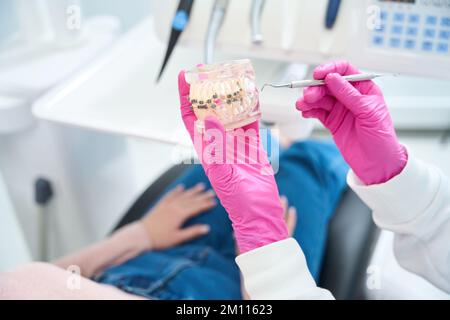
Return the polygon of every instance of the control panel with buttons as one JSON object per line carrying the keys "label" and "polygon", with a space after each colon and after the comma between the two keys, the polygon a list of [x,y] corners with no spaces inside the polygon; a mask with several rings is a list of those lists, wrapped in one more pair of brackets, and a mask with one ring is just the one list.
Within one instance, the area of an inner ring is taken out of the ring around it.
{"label": "control panel with buttons", "polygon": [[450,55],[450,0],[376,0],[372,3],[379,8],[379,16],[375,27],[370,33],[370,47],[407,52],[415,52],[427,54]]}

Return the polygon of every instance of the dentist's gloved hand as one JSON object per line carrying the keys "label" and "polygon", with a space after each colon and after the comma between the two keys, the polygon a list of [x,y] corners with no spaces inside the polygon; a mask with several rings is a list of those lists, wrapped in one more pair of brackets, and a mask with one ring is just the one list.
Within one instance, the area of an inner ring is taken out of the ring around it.
{"label": "dentist's gloved hand", "polygon": [[366,81],[354,83],[350,83],[342,78],[342,76],[361,73],[346,61],[341,61],[322,65],[314,70],[314,79],[325,79],[326,86],[305,88],[303,96],[296,103],[297,109],[301,111],[303,116],[307,118],[317,118],[330,130],[337,145],[347,162],[358,177],[367,185],[384,183],[400,173],[406,165],[408,156],[404,147],[399,144],[389,112],[380,89],[371,81]]}
{"label": "dentist's gloved hand", "polygon": [[284,211],[279,195],[272,168],[260,143],[258,121],[243,128],[251,139],[244,139],[244,148],[234,148],[232,144],[237,145],[239,134],[242,138],[242,130],[226,132],[220,122],[212,117],[205,119],[205,133],[199,133],[195,127],[196,117],[188,100],[190,87],[185,80],[184,72],[181,71],[178,78],[181,112],[184,123],[193,141],[196,151],[206,173],[221,203],[228,213],[233,226],[239,251],[242,253],[288,238],[288,233],[284,217]]}

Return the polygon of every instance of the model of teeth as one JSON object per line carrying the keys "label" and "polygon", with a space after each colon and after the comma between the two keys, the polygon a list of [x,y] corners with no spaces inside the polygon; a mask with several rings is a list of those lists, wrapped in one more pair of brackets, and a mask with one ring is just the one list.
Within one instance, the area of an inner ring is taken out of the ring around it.
{"label": "model of teeth", "polygon": [[229,121],[235,117],[241,115],[248,108],[249,100],[245,95],[243,88],[243,80],[239,79],[235,79],[231,80],[197,83],[192,84],[190,90],[190,99],[193,108],[199,120],[203,120],[206,116],[211,115]]}
{"label": "model of teeth", "polygon": [[[241,127],[254,121],[259,119],[260,115],[257,90],[254,83],[254,72],[249,60],[242,60],[232,64],[234,62],[209,66],[203,66],[196,70],[189,72],[190,93],[189,98],[194,112],[197,118],[197,128],[201,131],[204,127],[204,119],[209,116],[214,116],[224,125],[225,129],[230,130]],[[228,72],[230,67],[234,67],[233,72]]]}

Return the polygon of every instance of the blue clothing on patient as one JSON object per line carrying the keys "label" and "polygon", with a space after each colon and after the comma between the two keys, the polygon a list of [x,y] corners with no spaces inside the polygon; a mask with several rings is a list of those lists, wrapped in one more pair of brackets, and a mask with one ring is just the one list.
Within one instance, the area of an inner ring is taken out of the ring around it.
{"label": "blue clothing on patient", "polygon": [[[153,299],[241,299],[240,276],[235,260],[236,252],[231,223],[223,207],[219,203],[216,207],[188,221],[186,225],[199,224],[209,224],[211,229],[208,235],[170,249],[154,252],[146,252],[120,265],[108,268],[96,281],[113,285],[127,292]],[[296,143],[280,153],[279,170],[275,176],[280,194],[287,197],[289,204],[297,209],[297,222],[294,234],[305,255],[310,272],[317,281],[319,276],[326,240],[328,223],[346,186],[345,179],[348,167],[333,143],[327,142],[306,141]],[[212,188],[200,164],[191,167],[168,187],[166,192],[181,184],[189,188],[200,182],[204,183],[207,188]]]}

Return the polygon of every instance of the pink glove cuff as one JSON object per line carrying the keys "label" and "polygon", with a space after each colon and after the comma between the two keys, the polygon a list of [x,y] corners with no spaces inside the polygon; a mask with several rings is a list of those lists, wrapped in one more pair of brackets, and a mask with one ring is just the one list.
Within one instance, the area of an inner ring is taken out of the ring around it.
{"label": "pink glove cuff", "polygon": [[397,150],[397,156],[393,156],[392,159],[397,159],[388,162],[378,164],[384,169],[377,171],[356,173],[359,178],[367,185],[371,185],[384,183],[390,180],[400,174],[406,166],[408,159],[408,154],[406,148],[402,145],[398,143]]}

